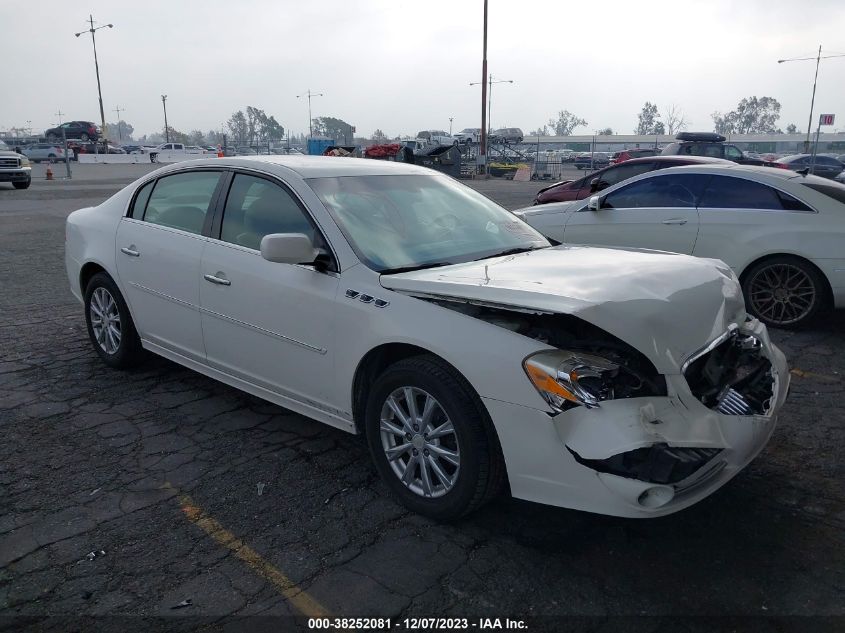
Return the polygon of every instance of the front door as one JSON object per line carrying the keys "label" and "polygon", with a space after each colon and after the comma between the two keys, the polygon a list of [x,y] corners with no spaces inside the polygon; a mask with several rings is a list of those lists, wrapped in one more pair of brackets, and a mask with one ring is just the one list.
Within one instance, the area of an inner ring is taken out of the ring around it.
{"label": "front door", "polygon": [[142,338],[193,360],[203,362],[205,357],[199,314],[199,287],[201,258],[207,240],[202,234],[220,177],[221,171],[192,171],[167,176],[146,184],[136,197],[131,217],[122,218],[118,229],[116,243],[117,268],[138,332]]}
{"label": "front door", "polygon": [[696,241],[699,225],[699,219],[696,204],[707,177],[696,175],[663,174],[650,177],[616,189],[603,196],[601,208],[594,211],[588,209],[586,205],[570,215],[564,231],[564,242],[569,243],[654,249],[691,255]]}
{"label": "front door", "polygon": [[305,233],[318,245],[323,241],[307,213],[291,192],[276,181],[250,174],[235,173],[227,196],[217,239],[211,239],[206,246],[202,261],[200,296],[204,339],[209,364],[227,373],[322,410],[331,408],[328,398],[333,373],[335,300],[340,279],[334,272],[319,272],[311,266],[274,263],[262,258],[259,251],[262,236],[273,233]]}

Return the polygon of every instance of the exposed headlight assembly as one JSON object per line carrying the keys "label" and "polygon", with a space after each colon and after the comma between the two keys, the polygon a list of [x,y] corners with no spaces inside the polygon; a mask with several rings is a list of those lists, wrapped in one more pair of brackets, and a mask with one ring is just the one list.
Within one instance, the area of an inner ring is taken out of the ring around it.
{"label": "exposed headlight assembly", "polygon": [[524,368],[532,383],[553,409],[560,412],[577,405],[593,408],[598,407],[600,401],[614,399],[614,391],[612,381],[619,373],[619,365],[600,357],[575,351],[556,350],[539,352],[528,357],[523,361]]}
{"label": "exposed headlight assembly", "polygon": [[30,160],[26,157],[22,156],[20,158],[20,166],[23,167],[27,167],[31,165],[31,164]]}

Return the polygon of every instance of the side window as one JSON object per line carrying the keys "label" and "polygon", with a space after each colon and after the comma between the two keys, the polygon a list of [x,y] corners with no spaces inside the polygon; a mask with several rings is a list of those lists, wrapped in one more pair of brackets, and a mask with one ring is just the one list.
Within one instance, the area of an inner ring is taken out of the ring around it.
{"label": "side window", "polygon": [[636,164],[624,164],[618,167],[608,169],[600,177],[600,182],[602,188],[607,187],[652,170],[654,163],[648,162]]}
{"label": "side window", "polygon": [[725,148],[725,158],[729,160],[736,161],[742,159],[743,155],[741,151],[736,147],[728,144]]}
{"label": "side window", "polygon": [[219,171],[196,171],[162,177],[157,182],[149,198],[143,218],[146,222],[183,230],[196,234],[201,234],[220,175]]}
{"label": "side window", "polygon": [[315,241],[315,229],[291,194],[280,186],[266,179],[244,174],[236,174],[228,194],[223,216],[220,240],[258,250],[264,235],[276,233],[302,233]]}
{"label": "side window", "polygon": [[657,176],[636,182],[621,188],[607,195],[602,204],[602,208],[626,209],[647,208],[694,208],[704,185],[709,177],[695,174],[668,174]]}
{"label": "side window", "polygon": [[759,209],[782,210],[783,206],[776,190],[770,187],[753,181],[727,176],[713,176],[705,191],[699,206],[703,208]]}
{"label": "side window", "polygon": [[129,212],[128,216],[137,219],[142,219],[148,202],[154,186],[155,182],[154,180],[143,185],[136,195],[133,205]]}
{"label": "side window", "polygon": [[[722,158],[724,152],[726,159],[728,156],[727,151],[718,145],[703,145],[703,151],[699,154],[708,157]],[[738,154],[737,158],[742,156],[740,152]]]}

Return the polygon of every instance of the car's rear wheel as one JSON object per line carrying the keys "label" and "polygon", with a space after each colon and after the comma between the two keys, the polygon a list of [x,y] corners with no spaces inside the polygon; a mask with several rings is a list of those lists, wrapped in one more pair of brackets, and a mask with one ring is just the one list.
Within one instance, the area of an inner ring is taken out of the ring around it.
{"label": "car's rear wheel", "polygon": [[117,286],[108,274],[101,272],[94,275],[88,283],[84,297],[85,314],[89,337],[96,352],[105,363],[114,368],[128,368],[137,364],[144,359],[144,351],[127,306]]}
{"label": "car's rear wheel", "polygon": [[20,190],[29,188],[29,187],[31,183],[31,179],[24,181],[13,182],[14,189],[20,189]]}
{"label": "car's rear wheel", "polygon": [[817,315],[824,302],[825,283],[821,275],[812,265],[797,257],[781,256],[768,259],[753,265],[743,276],[743,291],[749,312],[769,326],[793,328],[804,325]]}
{"label": "car's rear wheel", "polygon": [[83,141],[87,141],[91,139],[87,133],[82,133],[81,135],[80,133],[80,139]]}
{"label": "car's rear wheel", "polygon": [[388,368],[375,382],[368,398],[365,421],[367,441],[377,469],[388,486],[403,504],[414,512],[442,521],[454,520],[477,508],[495,496],[501,488],[504,477],[504,464],[498,444],[483,406],[467,381],[448,364],[433,356],[419,356],[400,361]]}

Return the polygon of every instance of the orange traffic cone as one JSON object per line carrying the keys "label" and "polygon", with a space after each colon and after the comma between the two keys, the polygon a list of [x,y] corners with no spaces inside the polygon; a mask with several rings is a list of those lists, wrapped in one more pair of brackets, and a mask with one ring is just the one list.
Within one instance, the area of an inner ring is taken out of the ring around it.
{"label": "orange traffic cone", "polygon": [[53,180],[53,172],[50,165],[48,164],[46,171],[46,180]]}
{"label": "orange traffic cone", "polygon": [[222,158],[224,157],[224,153],[222,149],[221,145],[218,144],[217,149],[217,156],[218,158]]}

